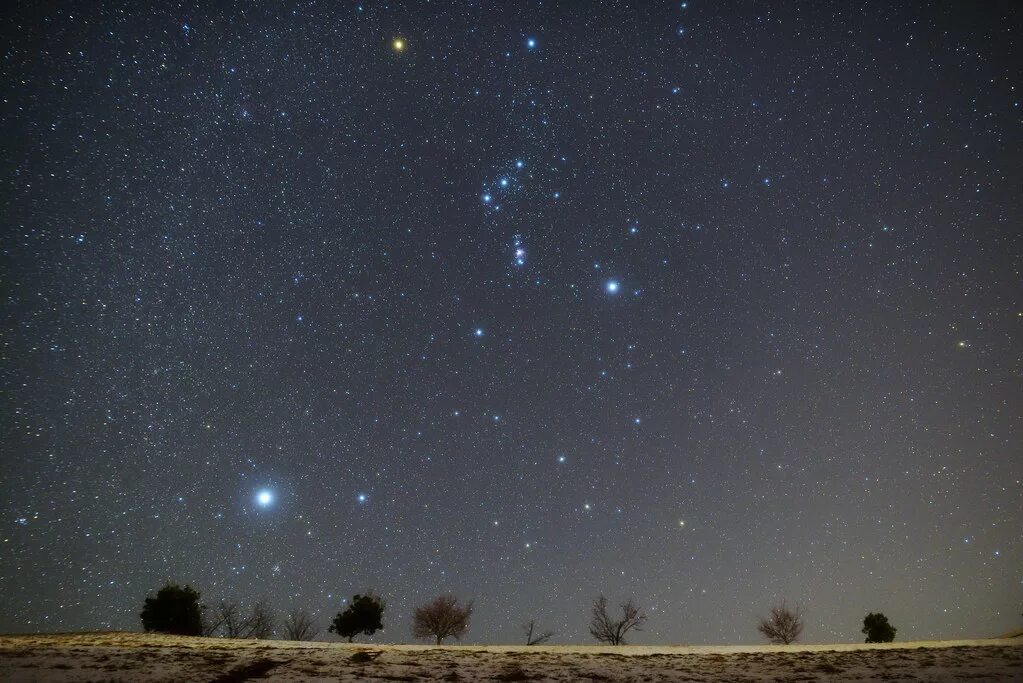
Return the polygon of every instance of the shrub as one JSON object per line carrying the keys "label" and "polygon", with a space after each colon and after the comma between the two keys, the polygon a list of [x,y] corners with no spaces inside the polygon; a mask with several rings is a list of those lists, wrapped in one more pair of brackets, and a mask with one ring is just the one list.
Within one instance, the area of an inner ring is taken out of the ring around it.
{"label": "shrub", "polygon": [[897,629],[890,624],[886,616],[882,613],[869,613],[864,619],[861,632],[866,635],[865,643],[878,643],[893,642]]}
{"label": "shrub", "polygon": [[187,585],[183,587],[168,582],[157,593],[155,597],[146,597],[141,616],[144,631],[191,636],[199,636],[203,634],[202,606],[200,602],[200,593]]}
{"label": "shrub", "polygon": [[385,606],[384,600],[371,592],[364,596],[356,594],[349,605],[343,612],[339,612],[329,627],[329,631],[335,633],[351,642],[355,636],[361,633],[370,635],[383,628],[382,617]]}

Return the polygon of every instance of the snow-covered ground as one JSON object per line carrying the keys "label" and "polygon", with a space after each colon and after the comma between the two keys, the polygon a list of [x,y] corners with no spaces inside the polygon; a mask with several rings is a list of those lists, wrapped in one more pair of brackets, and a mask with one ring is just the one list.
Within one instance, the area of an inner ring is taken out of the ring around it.
{"label": "snow-covered ground", "polygon": [[190,638],[131,633],[73,634],[0,636],[0,682],[50,681],[201,682],[236,683],[249,680],[300,681],[588,681],[848,681],[911,679],[926,681],[1023,681],[1023,637],[983,640],[892,643],[884,645],[841,644],[831,645],[677,647],[639,646],[471,646],[378,645]]}

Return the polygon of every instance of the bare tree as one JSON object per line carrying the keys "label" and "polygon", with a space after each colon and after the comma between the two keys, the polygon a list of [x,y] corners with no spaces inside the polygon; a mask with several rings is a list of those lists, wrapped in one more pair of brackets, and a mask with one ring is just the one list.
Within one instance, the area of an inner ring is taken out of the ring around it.
{"label": "bare tree", "polygon": [[413,635],[417,638],[424,638],[435,637],[437,645],[441,645],[443,640],[448,637],[460,638],[468,628],[473,607],[472,600],[462,605],[454,595],[443,595],[422,606],[415,609],[413,620]]}
{"label": "bare tree", "polygon": [[607,612],[607,599],[601,594],[593,605],[591,614],[590,633],[596,640],[613,645],[626,645],[625,637],[628,632],[632,630],[640,631],[646,617],[631,598],[625,602],[621,604],[622,615],[621,619],[614,619]]}
{"label": "bare tree", "polygon": [[522,627],[526,637],[526,645],[529,646],[542,644],[548,641],[556,633],[552,630],[536,631],[535,620],[531,620]]}
{"label": "bare tree", "polygon": [[782,604],[772,607],[770,616],[766,618],[761,618],[757,628],[759,632],[773,644],[790,644],[798,639],[803,629],[803,617],[802,610],[798,607],[794,610],[789,609],[784,601]]}
{"label": "bare tree", "polygon": [[223,600],[213,609],[204,611],[203,618],[203,635],[209,637],[218,636],[232,638],[239,638],[243,636],[245,629],[245,621],[242,616],[241,608],[238,603]]}
{"label": "bare tree", "polygon": [[259,601],[253,605],[252,609],[244,624],[243,638],[262,639],[268,639],[273,635],[276,619],[272,611],[265,601]]}
{"label": "bare tree", "polygon": [[312,616],[308,611],[301,609],[293,609],[287,615],[282,623],[285,636],[288,640],[301,641],[312,640],[318,632]]}
{"label": "bare tree", "polygon": [[202,635],[205,637],[215,637],[218,633],[222,625],[222,621],[219,614],[219,610],[212,610],[204,609],[202,615]]}

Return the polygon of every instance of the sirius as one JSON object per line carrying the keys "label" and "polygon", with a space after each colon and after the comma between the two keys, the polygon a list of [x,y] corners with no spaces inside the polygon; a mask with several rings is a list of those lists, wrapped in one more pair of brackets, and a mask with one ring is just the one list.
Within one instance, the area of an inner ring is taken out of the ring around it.
{"label": "sirius", "polygon": [[264,489],[258,492],[256,496],[256,502],[262,507],[268,507],[273,503],[274,499],[273,493],[270,490]]}

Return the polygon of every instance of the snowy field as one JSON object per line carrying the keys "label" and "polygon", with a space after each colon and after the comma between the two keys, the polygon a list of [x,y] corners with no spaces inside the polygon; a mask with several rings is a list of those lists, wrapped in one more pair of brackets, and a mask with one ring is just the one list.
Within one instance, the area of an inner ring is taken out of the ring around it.
{"label": "snowy field", "polygon": [[340,682],[345,681],[701,681],[855,681],[878,680],[955,681],[1023,681],[1023,638],[865,645],[723,646],[710,647],[588,646],[470,646],[375,645],[189,638],[130,633],[92,633],[84,634],[0,636],[0,681],[15,683],[33,681],[203,682],[234,683],[251,680]]}

